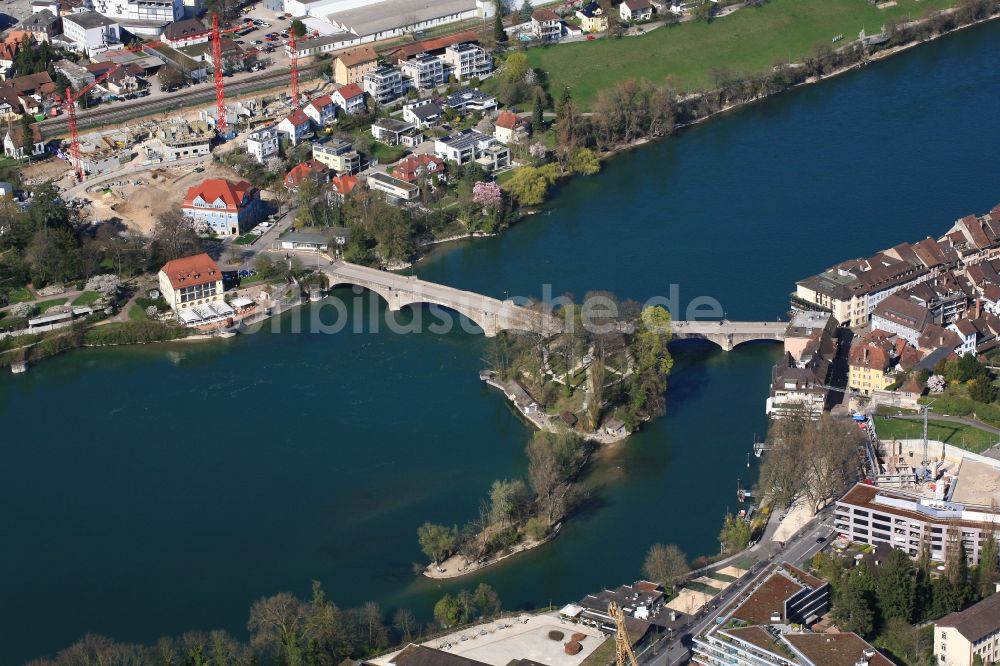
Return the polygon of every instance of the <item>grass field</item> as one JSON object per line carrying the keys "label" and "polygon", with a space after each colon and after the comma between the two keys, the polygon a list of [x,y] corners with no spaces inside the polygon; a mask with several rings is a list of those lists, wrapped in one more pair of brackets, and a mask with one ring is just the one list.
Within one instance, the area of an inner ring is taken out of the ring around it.
{"label": "grass field", "polygon": [[234,239],[233,244],[238,245],[252,245],[260,236],[250,233],[246,233]]}
{"label": "grass field", "polygon": [[74,299],[71,304],[74,306],[87,306],[91,305],[101,298],[100,292],[92,291],[85,291]]}
{"label": "grass field", "polygon": [[129,307],[127,314],[129,321],[148,321],[149,319],[146,314],[144,309],[136,303],[132,303]]}
{"label": "grass field", "polygon": [[[856,39],[860,30],[875,35],[887,21],[921,17],[929,10],[952,6],[955,0],[897,0],[896,6],[881,11],[864,0],[771,0],[761,8],[746,8],[711,23],[694,22],[656,29],[643,36],[600,40],[529,49],[527,53],[531,66],[547,72],[549,93],[554,95],[568,85],[576,102],[586,109],[599,91],[627,78],[643,78],[657,84],[669,80],[675,88],[682,91],[702,89],[711,85],[713,69],[724,68],[736,73],[758,72],[780,62],[799,61],[821,43],[834,46]],[[831,39],[843,34],[843,41],[831,45]]]}
{"label": "grass field", "polygon": [[13,304],[21,302],[30,301],[36,297],[25,287],[18,287],[20,288],[12,289],[8,294],[8,299],[10,304]]}
{"label": "grass field", "polygon": [[49,309],[59,306],[63,305],[67,302],[68,298],[56,298],[58,299],[53,299],[36,303],[39,313],[45,313]]}
{"label": "grass field", "polygon": [[[980,453],[998,442],[999,438],[991,433],[964,424],[929,420],[928,427],[928,436],[930,440],[942,441],[948,444],[976,453]],[[895,419],[876,416],[875,421],[876,432],[881,440],[897,439],[923,439],[923,423],[919,420],[911,420]]]}

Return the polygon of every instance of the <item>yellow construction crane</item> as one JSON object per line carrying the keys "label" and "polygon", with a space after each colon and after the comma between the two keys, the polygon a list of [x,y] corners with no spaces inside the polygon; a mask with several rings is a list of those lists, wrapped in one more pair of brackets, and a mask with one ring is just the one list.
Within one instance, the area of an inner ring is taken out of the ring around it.
{"label": "yellow construction crane", "polygon": [[609,615],[614,619],[616,626],[616,658],[617,666],[626,666],[626,655],[630,666],[638,666],[637,660],[631,646],[631,642],[625,624],[623,612],[614,601],[609,603],[608,610]]}

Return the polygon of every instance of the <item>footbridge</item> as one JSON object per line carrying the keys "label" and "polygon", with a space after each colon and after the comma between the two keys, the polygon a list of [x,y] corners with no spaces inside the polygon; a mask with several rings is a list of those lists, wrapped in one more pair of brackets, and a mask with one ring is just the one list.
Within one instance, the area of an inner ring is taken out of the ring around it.
{"label": "footbridge", "polygon": [[336,261],[323,269],[329,280],[330,287],[343,286],[359,286],[376,293],[386,301],[391,311],[397,311],[406,306],[425,303],[445,307],[466,316],[481,328],[487,337],[492,337],[503,331],[515,331],[536,333],[547,337],[562,330],[562,322],[556,317],[514,304],[512,300],[502,300],[422,280],[414,276],[407,276],[340,261]]}
{"label": "footbridge", "polygon": [[739,344],[754,341],[783,341],[786,336],[787,322],[756,322],[719,320],[713,321],[686,321],[680,320],[672,322],[673,338],[678,339],[705,339],[718,345],[725,351],[730,351]]}

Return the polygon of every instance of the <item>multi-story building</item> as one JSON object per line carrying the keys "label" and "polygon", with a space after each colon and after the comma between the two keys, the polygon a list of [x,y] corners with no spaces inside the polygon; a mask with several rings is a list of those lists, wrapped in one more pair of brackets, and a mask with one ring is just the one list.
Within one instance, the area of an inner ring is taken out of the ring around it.
{"label": "multi-story building", "polygon": [[622,21],[631,22],[645,21],[652,18],[653,10],[653,4],[647,0],[624,0],[619,6],[619,14]]}
{"label": "multi-story building", "polygon": [[713,627],[704,635],[695,639],[692,663],[709,666],[891,666],[892,662],[855,633],[810,633],[793,631],[787,627],[750,625],[731,627],[724,626]]}
{"label": "multi-story building", "polygon": [[387,198],[391,201],[396,200],[405,202],[415,200],[419,195],[419,187],[411,183],[401,180],[382,172],[376,171],[369,174],[367,181],[369,189],[380,191],[386,194]]}
{"label": "multi-story building", "polygon": [[129,21],[146,22],[163,26],[172,22],[180,20],[184,17],[184,5],[183,0],[93,0],[93,8],[99,13],[111,18],[122,19],[127,26]]}
{"label": "multi-story building", "polygon": [[247,153],[253,157],[256,161],[262,164],[269,158],[278,155],[279,151],[279,131],[273,126],[270,126],[257,129],[247,135],[246,147]]}
{"label": "multi-story building", "polygon": [[207,253],[170,260],[160,269],[158,276],[160,293],[172,310],[177,312],[189,307],[223,301],[223,279],[221,270]]}
{"label": "multi-story building", "polygon": [[197,228],[205,228],[219,236],[234,236],[240,234],[258,218],[260,213],[260,205],[259,192],[247,181],[232,182],[224,179],[206,179],[200,184],[189,188],[182,206],[182,212],[193,220]]}
{"label": "multi-story building", "polygon": [[[916,493],[858,483],[837,502],[835,512],[835,528],[852,541],[869,544],[883,543],[906,552],[916,558],[926,546],[933,561],[945,562],[949,548],[961,541],[971,564],[977,564],[985,536],[995,531],[991,527],[1000,516],[991,508],[989,495],[977,489],[978,478],[998,478],[1000,472],[988,463],[968,458],[963,459],[957,477],[951,481],[943,478],[935,485],[934,497],[926,497]],[[922,475],[915,468],[913,478]]]}
{"label": "multi-story building", "polygon": [[34,40],[39,43],[51,41],[52,38],[60,33],[62,21],[61,17],[46,8],[41,11],[32,13],[19,23],[15,28],[17,31],[29,33]]}
{"label": "multi-story building", "polygon": [[531,33],[537,39],[544,42],[558,41],[562,35],[562,25],[560,17],[553,10],[546,8],[534,10],[531,16]]}
{"label": "multi-story building", "polygon": [[373,48],[366,46],[342,53],[336,57],[333,69],[334,80],[338,85],[360,84],[363,80],[365,74],[377,68],[377,55]]}
{"label": "multi-story building", "polygon": [[411,155],[405,158],[395,165],[392,172],[392,176],[400,180],[412,183],[416,182],[421,175],[434,176],[443,179],[445,171],[445,164],[442,159],[433,155],[421,154],[423,155]]}
{"label": "multi-story building", "polygon": [[339,174],[355,174],[361,170],[361,155],[353,149],[353,145],[349,142],[334,138],[322,143],[314,143],[312,147],[312,158]]}
{"label": "multi-story building", "polygon": [[162,36],[162,40],[174,49],[208,42],[211,33],[198,18],[189,18],[177,21],[166,26]]}
{"label": "multi-story building", "polygon": [[599,33],[605,31],[608,27],[607,16],[604,15],[603,10],[599,3],[595,1],[591,1],[586,4],[576,11],[576,16],[580,21],[582,31],[586,33]]}
{"label": "multi-story building", "polygon": [[445,80],[444,71],[444,61],[442,57],[430,55],[425,53],[400,63],[402,75],[411,81],[412,87],[419,89],[429,89],[443,84]]}
{"label": "multi-story building", "polygon": [[86,11],[67,15],[63,17],[63,31],[64,37],[73,43],[75,50],[91,57],[108,50],[109,46],[120,42],[120,27],[118,23],[93,11]]}
{"label": "multi-story building", "polygon": [[377,104],[386,104],[400,97],[405,91],[402,74],[397,68],[386,65],[375,69],[366,73],[363,78],[363,89]]}
{"label": "multi-story building", "polygon": [[979,663],[988,664],[1000,663],[1000,592],[996,592],[963,611],[952,613],[934,623],[934,642],[933,649],[937,663],[943,666],[973,666],[978,656]]}
{"label": "multi-story building", "polygon": [[348,114],[353,114],[365,111],[365,103],[364,92],[360,86],[355,83],[351,83],[336,90],[331,96],[334,102],[338,105]]}
{"label": "multi-story building", "polygon": [[441,121],[443,110],[441,106],[429,99],[404,105],[403,110],[403,121],[411,124],[418,128],[425,129],[435,126]]}
{"label": "multi-story building", "polygon": [[491,72],[493,67],[492,58],[489,52],[483,48],[473,43],[462,43],[445,47],[444,60],[450,71],[457,79],[464,80],[475,77],[481,77]]}
{"label": "multi-story building", "polygon": [[215,136],[215,131],[204,121],[187,122],[180,120],[176,122],[162,124],[158,129],[157,134],[162,150],[162,157],[168,161],[209,155],[211,147],[211,141]]}
{"label": "multi-story building", "polygon": [[302,184],[307,181],[311,181],[317,184],[324,184],[329,181],[330,174],[327,166],[317,160],[313,159],[298,164],[288,171],[284,179],[284,184],[287,189],[292,192],[297,191]]}
{"label": "multi-story building", "polygon": [[930,311],[919,303],[903,296],[892,294],[883,300],[873,311],[871,317],[871,324],[873,329],[877,329],[900,336],[915,346],[921,334],[928,325],[933,323],[933,317]]}
{"label": "multi-story building", "polygon": [[297,145],[310,133],[312,126],[310,118],[300,109],[295,109],[277,124],[277,129],[280,134],[284,134],[293,146]]}
{"label": "multi-story building", "polygon": [[435,139],[435,154],[443,159],[462,165],[472,161],[477,161],[489,168],[496,169],[509,165],[509,150],[497,141],[494,137],[486,135],[474,129],[466,129],[454,134]]}
{"label": "multi-story building", "polygon": [[336,105],[330,95],[322,95],[312,100],[303,107],[303,111],[317,128],[321,128],[325,127],[336,120]]}
{"label": "multi-story building", "polygon": [[486,112],[496,109],[498,105],[496,97],[483,92],[476,88],[462,88],[447,96],[444,101],[445,107],[459,113],[464,113],[472,111]]}
{"label": "multi-story building", "polygon": [[849,368],[848,387],[866,396],[884,389],[896,381],[896,344],[891,340],[892,336],[884,331],[876,329],[851,345],[848,362]]}

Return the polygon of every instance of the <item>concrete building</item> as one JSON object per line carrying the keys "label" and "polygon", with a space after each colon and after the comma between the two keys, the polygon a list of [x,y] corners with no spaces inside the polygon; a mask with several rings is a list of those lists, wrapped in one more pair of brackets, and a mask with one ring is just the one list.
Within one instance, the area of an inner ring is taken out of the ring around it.
{"label": "concrete building", "polygon": [[341,227],[331,227],[329,228],[303,228],[284,232],[278,237],[279,246],[284,250],[308,251],[324,253],[341,248],[345,245],[349,237],[349,230]]}
{"label": "concrete building", "polygon": [[534,11],[531,16],[531,34],[537,39],[544,42],[558,41],[562,35],[562,25],[561,18],[552,10],[548,8],[542,8]]}
{"label": "concrete building", "polygon": [[419,89],[431,89],[443,84],[445,79],[444,57],[422,54],[400,63],[402,75],[409,80],[412,87]]}
{"label": "concrete building", "polygon": [[361,170],[361,155],[353,149],[353,145],[349,142],[333,138],[323,143],[314,143],[312,147],[312,158],[339,174],[355,174]]}
{"label": "concrete building", "polygon": [[437,0],[430,2],[423,0],[284,0],[286,10],[294,15],[323,16],[334,30],[354,35],[360,43],[367,43],[401,36],[465,20],[492,17],[495,5],[489,0]]}
{"label": "concrete building", "polygon": [[487,94],[476,88],[464,88],[456,91],[445,98],[444,103],[445,107],[462,114],[472,111],[487,112],[495,109],[499,106],[494,96]]}
{"label": "concrete building", "polygon": [[372,47],[361,47],[343,53],[337,56],[333,68],[334,82],[341,86],[349,84],[359,84],[363,81],[364,75],[377,68],[377,55]]}
{"label": "concrete building", "polygon": [[386,104],[400,97],[405,91],[402,75],[398,69],[390,66],[382,66],[368,72],[363,76],[363,89],[377,104]]}
{"label": "concrete building", "polygon": [[168,161],[208,155],[211,151],[211,142],[215,135],[215,129],[204,121],[196,121],[188,122],[181,120],[162,124],[157,131],[157,136],[162,149],[162,157]]}
{"label": "concrete building", "polygon": [[259,192],[247,181],[232,182],[222,179],[207,179],[200,184],[189,189],[182,206],[182,212],[193,220],[197,227],[206,229],[220,236],[236,236],[251,226],[259,217],[261,210]]}
{"label": "concrete building", "polygon": [[388,200],[411,201],[415,199],[419,196],[419,187],[413,184],[393,177],[385,173],[375,171],[369,174],[367,178],[367,184],[370,190],[380,191],[386,194]]}
{"label": "concrete building", "polygon": [[371,133],[376,140],[389,145],[402,145],[415,146],[423,142],[423,135],[414,124],[393,118],[380,118],[371,125]]}
{"label": "concrete building", "polygon": [[482,77],[490,73],[493,68],[492,55],[486,50],[474,43],[462,43],[446,47],[443,59],[449,70],[458,80],[464,80],[475,77]]}
{"label": "concrete building", "polygon": [[424,130],[435,126],[441,122],[443,110],[439,104],[438,104],[429,99],[404,105],[403,110],[403,121]]}
{"label": "concrete building", "polygon": [[278,155],[279,151],[279,132],[274,126],[270,126],[257,129],[247,135],[246,147],[247,153],[253,157],[258,162],[262,164],[269,158]]}
{"label": "concrete building", "polygon": [[93,8],[99,13],[110,18],[119,19],[123,26],[141,34],[152,34],[160,35],[165,27],[169,24],[184,18],[185,12],[183,0],[93,0]]}
{"label": "concrete building", "polygon": [[120,44],[120,27],[118,23],[92,11],[87,11],[63,16],[63,35],[72,42],[76,51],[84,53],[89,57],[93,57],[108,50],[109,46]]}
{"label": "concrete building", "polygon": [[354,114],[364,112],[366,107],[365,103],[364,92],[360,86],[355,83],[351,83],[336,90],[331,96],[334,102],[343,109],[346,114]]}
{"label": "concrete building", "polygon": [[190,307],[223,301],[223,282],[222,271],[206,252],[201,254],[168,261],[160,270],[158,276],[160,294],[175,313]]}
{"label": "concrete building", "polygon": [[937,663],[943,666],[973,666],[977,656],[983,664],[995,664],[1000,662],[1000,593],[996,592],[969,608],[959,612],[952,613],[934,623],[934,642],[933,649]]}
{"label": "concrete building", "polygon": [[[935,487],[934,496],[929,497],[916,492],[882,488],[866,484],[857,484],[835,503],[835,528],[852,541],[873,545],[883,543],[904,551],[916,559],[925,544],[929,547],[931,559],[944,563],[949,548],[962,541],[971,565],[978,563],[984,537],[999,517],[990,507],[990,500],[999,493],[983,490],[984,477],[987,486],[1000,480],[1000,472],[991,464],[969,456],[963,460],[956,480],[941,479]],[[919,470],[914,470],[914,476],[919,476]]]}
{"label": "concrete building", "polygon": [[507,148],[498,142],[492,137],[473,129],[466,129],[454,134],[435,139],[435,154],[444,159],[462,165],[472,161],[480,162],[485,167],[492,169],[502,168],[509,165],[509,152]]}

